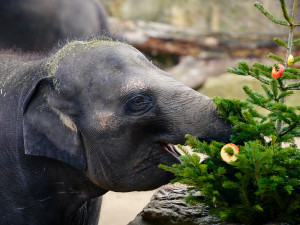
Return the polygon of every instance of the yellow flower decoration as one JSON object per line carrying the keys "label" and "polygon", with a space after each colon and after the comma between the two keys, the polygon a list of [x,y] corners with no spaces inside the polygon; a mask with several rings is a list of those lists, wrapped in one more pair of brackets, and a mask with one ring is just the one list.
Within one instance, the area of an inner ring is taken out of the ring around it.
{"label": "yellow flower decoration", "polygon": [[294,57],[290,54],[288,58],[288,64],[289,66],[293,65],[294,59]]}

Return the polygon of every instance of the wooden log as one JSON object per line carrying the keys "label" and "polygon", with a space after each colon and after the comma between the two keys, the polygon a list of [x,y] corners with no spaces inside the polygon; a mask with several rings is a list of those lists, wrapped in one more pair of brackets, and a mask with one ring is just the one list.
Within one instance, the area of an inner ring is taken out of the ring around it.
{"label": "wooden log", "polygon": [[[182,27],[154,22],[136,21],[125,21],[115,18],[110,18],[109,22],[112,29],[123,35],[138,49],[146,53],[150,53],[154,55],[159,54],[163,54],[181,56],[185,56],[189,55],[196,56],[207,52],[210,54],[203,54],[211,56],[213,52],[214,57],[245,58],[264,58],[271,52],[284,57],[285,49],[275,43],[272,39],[276,36],[283,39],[286,39],[286,34],[254,34],[240,35],[235,33],[215,32],[204,32],[192,27]],[[293,49],[300,52],[299,47]],[[296,38],[300,34],[295,34]]]}

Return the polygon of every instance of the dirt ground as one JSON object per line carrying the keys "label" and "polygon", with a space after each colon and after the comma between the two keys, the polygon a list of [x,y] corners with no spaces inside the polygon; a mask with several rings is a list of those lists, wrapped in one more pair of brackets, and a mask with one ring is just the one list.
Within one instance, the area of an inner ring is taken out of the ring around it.
{"label": "dirt ground", "polygon": [[121,193],[113,192],[109,192],[105,194],[103,199],[101,211],[100,218],[98,225],[126,225],[135,218],[135,217],[149,202],[152,196],[157,190],[152,190],[154,191],[140,192]]}

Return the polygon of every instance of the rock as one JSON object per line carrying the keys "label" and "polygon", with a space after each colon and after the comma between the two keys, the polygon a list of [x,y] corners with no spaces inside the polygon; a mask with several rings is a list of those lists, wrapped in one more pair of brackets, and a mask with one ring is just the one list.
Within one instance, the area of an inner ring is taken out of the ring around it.
{"label": "rock", "polygon": [[203,57],[203,58],[199,56],[196,58],[192,56],[186,56],[182,57],[178,65],[177,65],[166,70],[178,80],[188,86],[194,89],[198,89],[203,86],[207,78],[212,76],[216,76],[225,72],[227,67],[234,67],[238,61],[237,59],[223,58],[214,58],[207,60],[210,56]]}
{"label": "rock", "polygon": [[[229,58],[223,57],[218,53],[215,54],[207,52],[204,52],[195,57],[189,56],[181,57],[179,64],[166,70],[178,80],[188,86],[196,90],[203,87],[204,88],[199,91],[209,97],[219,96],[224,97],[235,97],[240,96],[240,92],[242,92],[242,89],[234,89],[231,87],[241,87],[245,84],[250,84],[250,87],[255,86],[260,86],[258,82],[253,78],[249,76],[242,76],[230,75],[224,76],[227,66],[228,67],[236,68],[238,61],[243,60],[247,62],[250,66],[257,61],[256,59],[234,58]],[[272,65],[273,62],[268,59],[260,59],[259,62],[265,64]],[[238,85],[234,83],[240,83]],[[260,87],[258,90],[262,90]],[[223,76],[219,76],[222,74]],[[206,83],[208,80],[208,84]]]}
{"label": "rock", "polygon": [[[186,204],[184,198],[188,196],[187,191],[187,186],[183,185],[176,184],[174,185],[168,185],[160,189],[155,193],[146,207],[137,215],[135,219],[127,225],[243,225],[236,223],[221,223],[217,218],[213,217],[208,214],[208,208],[203,205],[192,206]],[[289,225],[282,223],[268,223],[267,225]]]}
{"label": "rock", "polygon": [[190,206],[185,203],[184,199],[187,195],[186,186],[181,185],[173,186],[169,185],[161,189],[154,194],[150,202],[137,216],[133,221],[127,225],[202,225],[219,224],[218,219],[215,218],[208,215],[207,208],[202,205],[194,206]]}

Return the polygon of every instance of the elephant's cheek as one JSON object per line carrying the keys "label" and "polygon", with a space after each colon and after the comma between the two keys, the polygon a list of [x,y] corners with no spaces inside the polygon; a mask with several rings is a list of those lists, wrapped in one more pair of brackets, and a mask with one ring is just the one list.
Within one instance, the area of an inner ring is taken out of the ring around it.
{"label": "elephant's cheek", "polygon": [[111,174],[113,174],[109,165],[103,160],[102,156],[96,157],[95,156],[91,159],[89,160],[88,165],[87,171],[87,175],[92,182],[98,186],[106,190],[110,190],[111,188],[111,178],[112,180]]}
{"label": "elephant's cheek", "polygon": [[[120,167],[124,166],[124,162],[127,158],[120,154],[123,151],[114,151],[119,148],[117,145],[119,141],[117,140],[112,140],[112,137],[102,132],[103,138],[104,136],[103,140],[96,140],[91,143],[90,144],[87,150],[87,175],[91,181],[100,187],[107,190],[111,190],[114,185],[115,187],[115,182],[119,180],[120,172],[118,172]],[[120,170],[124,172],[124,169]]]}

